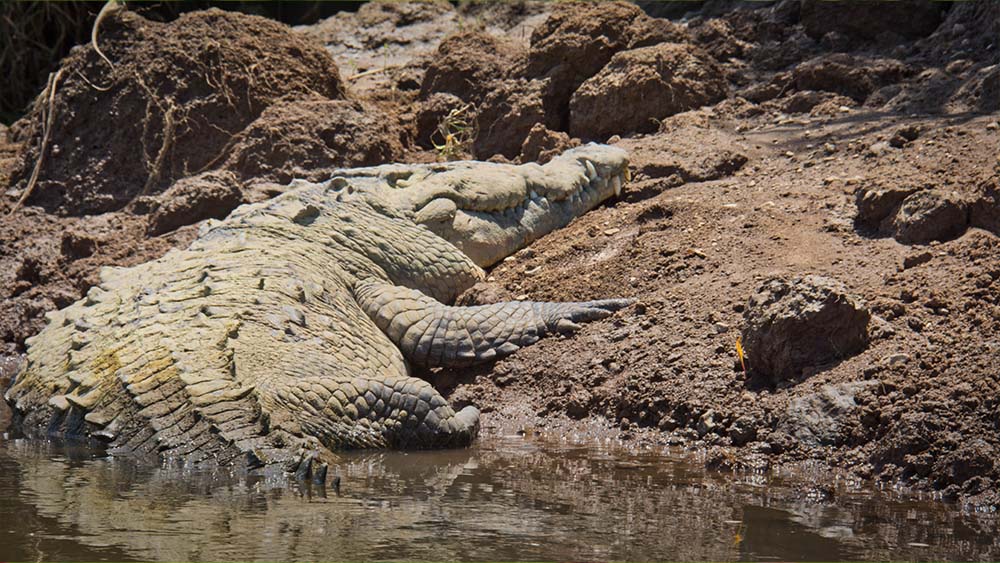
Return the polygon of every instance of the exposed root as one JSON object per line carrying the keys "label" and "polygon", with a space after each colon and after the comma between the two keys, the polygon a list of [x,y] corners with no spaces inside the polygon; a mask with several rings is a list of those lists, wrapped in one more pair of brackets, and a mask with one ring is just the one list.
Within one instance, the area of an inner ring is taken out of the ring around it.
{"label": "exposed root", "polygon": [[396,69],[401,68],[401,65],[390,65],[368,70],[360,73],[358,73],[344,79],[349,82],[352,82],[361,78],[367,76],[387,71]]}
{"label": "exposed root", "polygon": [[8,214],[12,214],[18,210],[21,206],[30,196],[37,184],[38,177],[48,148],[50,134],[55,113],[54,99],[58,82],[64,69],[60,68],[56,73],[50,76],[46,90],[48,92],[47,101],[45,108],[45,118],[43,128],[43,134],[39,154],[31,175],[24,191],[19,199],[11,209]]}
{"label": "exposed root", "polygon": [[174,115],[179,108],[172,100],[168,100],[168,106],[164,116],[163,141],[155,159],[149,171],[149,175],[139,196],[143,196],[158,182],[166,155],[169,151],[172,145],[176,123]]}
{"label": "exposed root", "polygon": [[92,29],[91,34],[91,43],[96,53],[106,62],[113,73],[114,69],[114,65],[106,55],[100,49],[98,43],[98,38],[99,28],[103,20],[125,8],[124,2],[120,0],[108,0],[99,12]]}

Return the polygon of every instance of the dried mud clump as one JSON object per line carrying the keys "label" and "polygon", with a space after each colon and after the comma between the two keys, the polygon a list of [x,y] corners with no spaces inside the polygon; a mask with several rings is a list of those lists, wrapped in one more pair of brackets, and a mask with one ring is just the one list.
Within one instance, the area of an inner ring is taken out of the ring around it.
{"label": "dried mud clump", "polygon": [[892,221],[902,202],[910,195],[915,192],[917,188],[897,187],[884,188],[876,187],[859,189],[855,194],[857,212],[854,222],[856,228],[869,234],[888,234],[892,232]]}
{"label": "dried mud clump", "polygon": [[982,228],[1000,236],[1000,174],[993,173],[980,180],[975,199],[970,208],[970,224],[975,227]]}
{"label": "dried mud clump", "polygon": [[553,7],[552,13],[532,34],[525,75],[531,78],[549,78],[553,79],[552,107],[559,111],[566,107],[572,94],[585,80],[598,72],[611,58],[615,53],[628,48],[631,38],[631,30],[635,21],[649,19],[637,6],[623,2],[565,2]]}
{"label": "dried mud clump", "polygon": [[727,95],[727,85],[720,68],[705,52],[691,45],[671,43],[662,43],[657,45],[622,52],[614,55],[609,63],[596,75],[584,82],[572,97],[570,104],[570,134],[586,139],[605,139],[612,134],[630,132],[651,132],[657,130],[661,118],[720,101]]}
{"label": "dried mud clump", "polygon": [[925,244],[936,240],[940,241],[953,239],[964,233],[968,224],[968,213],[964,202],[955,193],[947,193],[936,190],[923,190],[908,196],[901,205],[893,221],[894,237],[900,242],[908,244]]}
{"label": "dried mud clump", "polygon": [[881,87],[899,82],[910,74],[910,69],[902,62],[892,59],[877,58],[872,59],[840,53],[821,56],[798,65],[793,72],[793,84],[800,90],[816,90],[837,93],[851,98],[859,102],[864,102],[867,97]]}
{"label": "dried mud clump", "polygon": [[453,94],[466,101],[479,101],[489,89],[489,84],[494,80],[505,77],[523,58],[524,53],[513,44],[504,39],[482,31],[475,31],[452,36],[444,40],[438,48],[436,55],[426,70],[420,92],[421,98],[427,98],[433,94],[440,92]]}
{"label": "dried mud clump", "polygon": [[[861,189],[856,194],[857,213],[854,226],[862,232],[873,235],[891,236],[903,244],[926,244],[930,242],[951,240],[962,235],[970,224],[970,207],[962,197],[955,193],[931,189],[918,190],[914,188],[895,187],[883,189]],[[989,199],[985,183],[981,195],[971,206],[978,226],[990,227],[981,218],[984,214],[980,211]]]}
{"label": "dried mud clump", "polygon": [[387,120],[377,107],[364,101],[332,100],[315,97],[310,99],[278,104],[269,108],[234,139],[234,145],[224,166],[246,180],[264,180],[284,184],[295,178],[318,180],[335,168],[375,165],[395,160],[402,154],[401,130],[393,120]]}
{"label": "dried mud clump", "polygon": [[751,297],[744,313],[745,326],[742,336],[748,360],[748,367],[752,375],[775,382],[799,379],[806,371],[860,352],[868,345],[868,325],[871,315],[859,299],[849,294],[845,286],[836,280],[820,276],[810,275],[789,280],[773,279],[767,282]]}
{"label": "dried mud clump", "polygon": [[777,429],[795,438],[802,444],[810,447],[840,445],[846,441],[853,420],[857,418],[860,410],[858,396],[873,385],[878,385],[878,381],[860,381],[822,386],[818,391],[792,399],[778,423]]}
{"label": "dried mud clump", "polygon": [[515,79],[493,83],[491,92],[486,96],[479,109],[478,115],[479,133],[473,142],[473,152],[476,158],[485,159],[493,155],[499,154],[509,159],[517,158],[524,140],[536,124],[540,123],[551,129],[560,129],[558,121],[552,112],[546,111],[545,99],[551,91],[551,81]]}
{"label": "dried mud clump", "polygon": [[322,49],[275,21],[215,9],[187,14],[170,23],[153,22],[127,11],[102,23],[99,45],[114,66],[103,61],[90,45],[78,48],[66,59],[55,82],[52,108],[47,102],[49,92],[43,92],[32,110],[16,128],[26,142],[11,177],[11,185],[23,190],[42,149],[43,126],[49,111],[55,112],[45,162],[28,204],[40,205],[49,211],[72,216],[120,209],[139,194],[160,192],[175,180],[201,170],[216,159],[232,137],[278,99],[315,93],[328,98],[342,98],[343,88],[334,60]]}
{"label": "dried mud clump", "polygon": [[519,159],[522,163],[527,162],[536,162],[542,164],[547,162],[564,151],[580,144],[578,139],[572,139],[565,132],[551,131],[541,124],[536,124],[530,131],[521,148],[521,154]]}
{"label": "dried mud clump", "polygon": [[243,198],[239,180],[232,173],[225,171],[213,171],[177,181],[151,203],[147,234],[153,237],[208,218],[222,219],[243,202]]}

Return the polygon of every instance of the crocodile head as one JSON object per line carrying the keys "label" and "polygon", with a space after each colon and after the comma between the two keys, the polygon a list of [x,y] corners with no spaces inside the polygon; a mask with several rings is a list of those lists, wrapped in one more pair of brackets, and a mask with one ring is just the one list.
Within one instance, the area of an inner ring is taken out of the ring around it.
{"label": "crocodile head", "polygon": [[627,176],[626,151],[606,145],[589,144],[566,152],[544,165],[533,164],[515,165],[484,162],[457,162],[425,167],[402,168],[396,177],[387,177],[392,188],[381,194],[396,208],[456,246],[482,268],[492,265],[548,233],[562,227],[607,199],[620,193]]}

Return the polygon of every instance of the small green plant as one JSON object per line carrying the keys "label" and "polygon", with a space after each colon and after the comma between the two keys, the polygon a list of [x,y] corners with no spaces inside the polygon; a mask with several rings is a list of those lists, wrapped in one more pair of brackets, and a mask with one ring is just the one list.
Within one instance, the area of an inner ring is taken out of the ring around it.
{"label": "small green plant", "polygon": [[431,138],[431,142],[437,151],[441,160],[447,161],[460,159],[470,153],[471,145],[476,133],[476,127],[474,117],[475,109],[472,104],[464,104],[463,106],[453,109],[442,119]]}

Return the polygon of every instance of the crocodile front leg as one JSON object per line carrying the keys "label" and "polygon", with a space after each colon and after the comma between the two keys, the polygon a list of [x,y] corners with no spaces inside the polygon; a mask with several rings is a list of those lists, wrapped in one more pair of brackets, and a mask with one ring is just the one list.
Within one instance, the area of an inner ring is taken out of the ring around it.
{"label": "crocodile front leg", "polygon": [[374,281],[365,281],[355,287],[355,296],[362,308],[412,363],[426,367],[456,367],[491,361],[510,354],[522,347],[535,343],[546,333],[576,331],[579,327],[577,323],[603,318],[633,302],[629,298],[567,303],[516,301],[483,306],[463,307],[447,306],[416,290]]}

